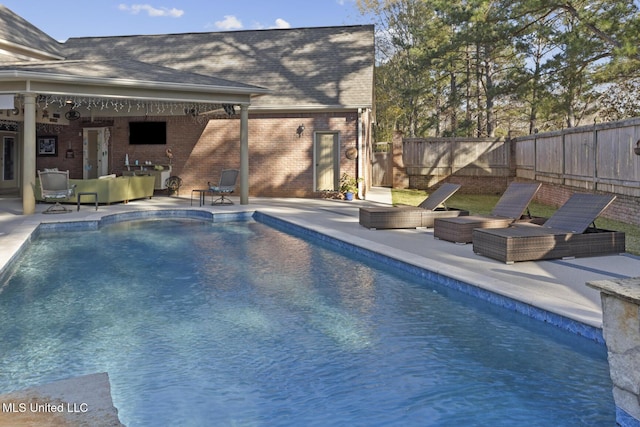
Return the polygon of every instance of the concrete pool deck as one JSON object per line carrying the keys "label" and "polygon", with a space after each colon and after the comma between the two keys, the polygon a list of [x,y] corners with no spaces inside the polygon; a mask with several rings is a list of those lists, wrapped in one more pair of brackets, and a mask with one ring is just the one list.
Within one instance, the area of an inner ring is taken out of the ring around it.
{"label": "concrete pool deck", "polygon": [[[589,281],[640,276],[640,258],[627,254],[575,259],[516,263],[509,265],[474,254],[471,245],[461,245],[434,239],[432,229],[384,230],[369,230],[358,224],[358,207],[383,205],[390,203],[390,192],[384,189],[373,189],[368,200],[348,201],[315,199],[251,198],[249,205],[238,205],[238,198],[232,198],[236,204],[224,206],[199,205],[196,199],[192,207],[189,196],[173,197],[158,195],[151,199],[134,201],[127,204],[101,205],[97,212],[91,204],[83,205],[79,212],[71,204],[72,213],[51,215],[41,214],[49,205],[37,204],[35,215],[23,216],[21,199],[14,196],[0,196],[0,273],[17,256],[39,224],[75,221],[96,221],[107,215],[140,211],[172,209],[201,210],[216,213],[260,212],[273,218],[364,248],[368,251],[402,261],[493,293],[594,328],[602,328],[602,311],[599,292],[585,285]],[[107,409],[112,402],[105,398],[102,405]],[[51,391],[52,398],[64,399]]]}
{"label": "concrete pool deck", "polygon": [[16,197],[0,196],[0,272],[13,259],[40,223],[97,220],[106,215],[144,210],[171,209],[202,210],[215,213],[231,213],[259,211],[279,219],[417,266],[513,299],[596,328],[602,328],[602,312],[599,293],[584,284],[588,281],[640,276],[640,257],[627,254],[560,260],[521,262],[509,265],[475,254],[471,244],[462,245],[434,239],[432,229],[370,230],[358,225],[359,207],[381,205],[391,200],[384,189],[372,191],[370,199],[349,201],[321,199],[251,198],[249,205],[239,205],[236,197],[234,205],[212,206],[207,203],[199,208],[197,199],[192,207],[189,195],[180,197],[155,196],[151,199],[137,200],[127,204],[101,205],[97,211],[90,204],[82,205],[79,212],[71,204],[72,213],[47,215],[41,214],[49,205],[37,203],[35,215],[23,216],[21,200]]}

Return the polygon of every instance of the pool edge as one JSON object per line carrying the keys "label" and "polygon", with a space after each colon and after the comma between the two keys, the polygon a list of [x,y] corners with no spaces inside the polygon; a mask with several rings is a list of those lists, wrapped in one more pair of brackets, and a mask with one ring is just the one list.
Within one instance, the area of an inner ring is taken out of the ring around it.
{"label": "pool edge", "polygon": [[530,304],[457,279],[428,269],[389,255],[378,252],[350,242],[266,213],[256,210],[252,217],[257,221],[273,227],[285,232],[297,231],[300,235],[315,239],[358,254],[366,258],[383,264],[432,281],[449,288],[457,290],[462,293],[475,297],[487,302],[519,313],[596,342],[601,345],[605,345],[602,329]]}
{"label": "pool edge", "polygon": [[109,224],[127,221],[160,218],[186,218],[213,222],[244,221],[252,219],[289,233],[296,232],[314,239],[328,243],[337,247],[345,248],[364,257],[411,274],[430,280],[447,287],[549,324],[604,345],[605,343],[601,328],[553,312],[496,292],[420,266],[391,255],[382,253],[365,247],[255,209],[250,209],[233,212],[215,212],[193,209],[156,209],[142,211],[122,212],[105,215],[97,219],[91,219],[61,222],[45,222],[38,224],[22,243],[19,248],[0,270],[0,289],[11,275],[11,267],[30,242],[43,232],[49,231],[74,230],[78,231],[96,229]]}

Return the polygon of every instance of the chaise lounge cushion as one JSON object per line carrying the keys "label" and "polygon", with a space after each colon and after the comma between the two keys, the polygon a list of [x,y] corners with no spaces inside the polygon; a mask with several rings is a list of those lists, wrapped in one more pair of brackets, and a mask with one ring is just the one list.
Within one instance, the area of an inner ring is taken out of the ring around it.
{"label": "chaise lounge cushion", "polygon": [[571,196],[543,225],[525,224],[514,224],[506,228],[473,230],[473,252],[508,263],[536,260],[603,255],[621,253],[625,251],[625,234],[621,232],[599,229],[595,227],[595,220],[614,200],[616,196],[601,194],[582,194],[578,193]]}
{"label": "chaise lounge cushion", "polygon": [[473,239],[473,230],[477,228],[501,228],[506,227],[515,221],[530,221],[541,222],[543,219],[533,219],[530,215],[524,216],[529,204],[541,186],[541,183],[524,183],[512,182],[505,191],[492,211],[489,215],[472,215],[455,218],[436,219],[434,225],[434,238],[457,243],[471,243]]}
{"label": "chaise lounge cushion", "polygon": [[460,188],[460,184],[444,183],[428,197],[417,207],[409,206],[387,207],[364,207],[359,209],[359,224],[370,229],[392,229],[426,227],[433,227],[435,219],[440,218],[451,218],[460,216],[469,215],[468,211],[461,210],[453,208],[447,208],[445,202]]}
{"label": "chaise lounge cushion", "polygon": [[488,229],[474,229],[473,234],[473,252],[509,264],[516,262],[579,257],[598,256],[625,253],[625,233],[621,232],[602,229],[590,229],[583,233],[573,233],[562,230],[552,229],[532,224],[520,224],[508,228]]}

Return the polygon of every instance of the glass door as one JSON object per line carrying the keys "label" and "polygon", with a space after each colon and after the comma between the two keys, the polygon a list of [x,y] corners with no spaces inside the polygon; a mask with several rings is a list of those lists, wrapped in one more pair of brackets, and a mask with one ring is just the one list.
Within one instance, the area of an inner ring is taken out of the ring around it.
{"label": "glass door", "polygon": [[18,171],[17,169],[18,163],[17,153],[18,154],[17,144],[15,136],[2,136],[2,144],[0,158],[1,163],[0,188],[5,189],[18,188],[18,179],[17,181]]}
{"label": "glass door", "polygon": [[108,128],[85,128],[83,131],[83,179],[88,179],[95,178],[108,174],[108,167],[109,141],[110,133]]}

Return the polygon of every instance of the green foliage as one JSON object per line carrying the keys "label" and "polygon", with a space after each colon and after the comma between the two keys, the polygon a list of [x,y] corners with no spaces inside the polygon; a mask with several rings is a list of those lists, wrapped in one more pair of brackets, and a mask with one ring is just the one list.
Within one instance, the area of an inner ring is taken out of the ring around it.
{"label": "green foliage", "polygon": [[343,193],[351,192],[352,193],[358,193],[358,184],[364,180],[361,178],[356,178],[346,173],[343,173],[340,179],[340,192]]}
{"label": "green foliage", "polygon": [[484,136],[520,134],[590,123],[597,114],[603,119],[626,118],[636,115],[638,109],[632,107],[632,101],[612,102],[611,88],[619,96],[629,89],[628,80],[640,78],[640,56],[637,35],[640,31],[640,15],[636,2],[628,0],[579,0],[551,2],[539,0],[356,0],[362,12],[376,17],[378,31],[376,80],[377,140],[388,140],[395,129],[400,130],[407,136]]}

